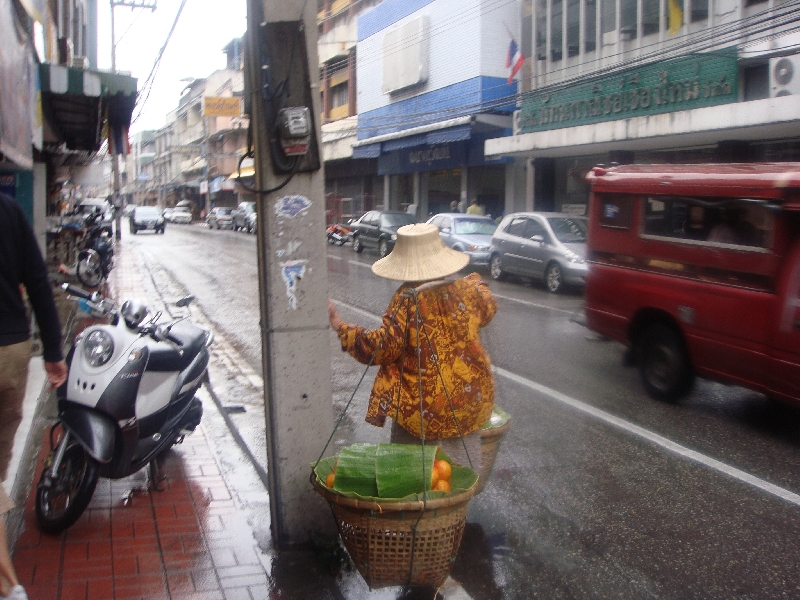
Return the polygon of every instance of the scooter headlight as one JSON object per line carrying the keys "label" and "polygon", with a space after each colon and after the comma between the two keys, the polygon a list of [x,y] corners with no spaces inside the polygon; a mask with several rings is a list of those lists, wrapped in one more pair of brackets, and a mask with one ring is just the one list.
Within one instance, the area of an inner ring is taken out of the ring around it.
{"label": "scooter headlight", "polygon": [[86,336],[84,343],[84,356],[91,366],[97,367],[106,364],[110,359],[113,353],[114,345],[112,337],[106,332],[102,330],[95,330]]}

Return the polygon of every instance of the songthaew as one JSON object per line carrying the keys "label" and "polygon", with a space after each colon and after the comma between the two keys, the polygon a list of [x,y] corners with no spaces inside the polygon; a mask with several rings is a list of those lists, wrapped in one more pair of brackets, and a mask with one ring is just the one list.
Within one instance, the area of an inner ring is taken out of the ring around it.
{"label": "songthaew", "polygon": [[654,398],[673,401],[689,392],[695,375],[742,386],[791,403],[800,404],[800,163],[754,164],[632,165],[610,168],[596,167],[587,175],[591,186],[588,243],[589,274],[587,279],[585,309],[589,328],[629,346],[631,361],[638,366],[645,389]]}

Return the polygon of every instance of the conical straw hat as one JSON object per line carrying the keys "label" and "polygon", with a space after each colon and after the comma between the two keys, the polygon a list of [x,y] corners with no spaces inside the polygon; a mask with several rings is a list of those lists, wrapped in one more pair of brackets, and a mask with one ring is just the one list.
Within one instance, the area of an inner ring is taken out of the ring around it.
{"label": "conical straw hat", "polygon": [[395,247],[390,254],[374,263],[372,267],[373,273],[384,278],[400,281],[426,281],[440,278],[455,273],[465,267],[469,262],[469,255],[449,248],[440,239],[438,227],[427,223],[417,223],[398,228]]}

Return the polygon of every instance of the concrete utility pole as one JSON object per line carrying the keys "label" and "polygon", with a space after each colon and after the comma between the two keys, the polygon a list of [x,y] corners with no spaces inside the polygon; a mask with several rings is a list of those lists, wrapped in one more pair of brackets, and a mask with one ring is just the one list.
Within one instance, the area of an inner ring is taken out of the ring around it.
{"label": "concrete utility pole", "polygon": [[[248,0],[248,22],[246,50],[246,104],[254,134],[258,225],[258,257],[270,502],[273,540],[283,549],[308,543],[310,531],[335,532],[331,512],[309,483],[310,466],[319,456],[333,428],[330,344],[327,307],[327,267],[326,263],[324,175],[319,157],[320,115],[316,37],[316,2],[293,0]],[[277,136],[279,120],[285,133],[296,131],[295,126],[303,122],[303,109],[281,112],[280,108],[307,107],[311,137],[299,141]]]}

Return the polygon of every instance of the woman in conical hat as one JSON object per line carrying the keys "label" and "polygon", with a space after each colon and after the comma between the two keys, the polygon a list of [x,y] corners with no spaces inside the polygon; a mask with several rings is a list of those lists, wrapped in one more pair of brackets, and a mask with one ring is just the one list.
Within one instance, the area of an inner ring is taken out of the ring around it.
{"label": "woman in conical hat", "polygon": [[370,330],[342,321],[333,305],[329,302],[330,323],[338,335],[343,349],[365,365],[373,358],[379,369],[371,393],[366,418],[367,422],[382,427],[387,416],[393,419],[393,441],[404,443],[418,442],[420,438],[439,444],[457,462],[480,469],[480,439],[478,430],[490,417],[494,400],[494,385],[489,357],[481,343],[479,330],[487,325],[496,313],[496,302],[486,284],[476,272],[460,279],[449,278],[469,264],[469,255],[446,247],[440,238],[438,228],[430,224],[413,224],[399,228],[393,252],[373,264],[372,271],[380,277],[404,282],[395,293],[384,315],[381,328]]}

